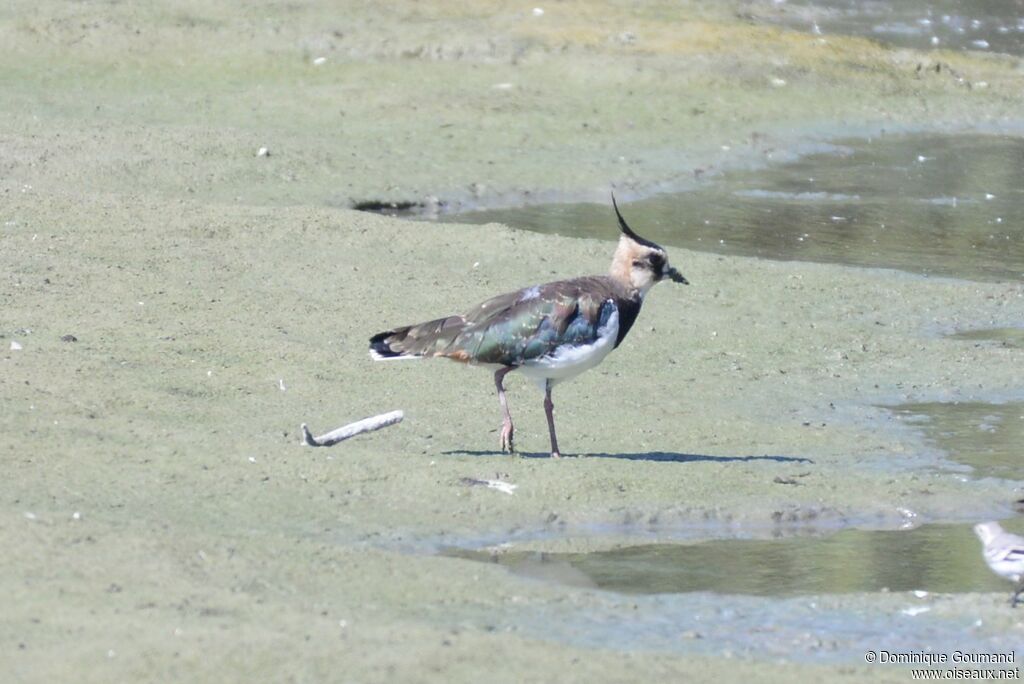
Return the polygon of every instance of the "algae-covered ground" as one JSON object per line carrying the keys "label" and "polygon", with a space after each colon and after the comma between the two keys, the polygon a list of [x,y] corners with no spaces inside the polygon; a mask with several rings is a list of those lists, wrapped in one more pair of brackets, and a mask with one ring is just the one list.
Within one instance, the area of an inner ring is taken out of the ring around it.
{"label": "algae-covered ground", "polygon": [[[721,536],[1006,516],[1022,490],[1016,481],[971,478],[879,406],[910,402],[1020,398],[1024,349],[944,337],[947,332],[1018,325],[1024,312],[1023,285],[931,279],[890,271],[765,261],[674,250],[670,257],[693,285],[657,287],[626,343],[601,366],[555,393],[563,460],[547,459],[541,395],[521,377],[508,382],[523,458],[497,454],[498,409],[488,373],[444,362],[375,364],[366,355],[367,337],[390,326],[445,314],[510,288],[607,269],[612,243],[523,233],[504,227],[405,222],[348,210],[363,201],[506,203],[545,196],[604,197],[612,185],[625,197],[685,184],[695,173],[765,163],[824,136],[917,128],[1015,130],[1024,104],[1024,69],[1009,56],[891,50],[861,39],[807,35],[750,24],[743,3],[559,3],[538,7],[500,3],[181,3],[13,3],[0,8],[0,538],[0,677],[5,681],[648,681],[678,679],[906,679],[907,672],[846,657],[829,660],[763,635],[764,655],[694,645],[663,619],[661,641],[644,642],[639,615],[657,622],[665,605],[515,578],[500,567],[432,554],[441,547],[515,541],[525,548],[585,549],[696,526]],[[935,616],[970,627],[972,644],[1020,643],[1024,626],[1000,594],[945,596]],[[406,411],[404,423],[326,450],[299,447],[299,423],[320,431],[392,408]],[[899,596],[859,594],[821,602],[852,615],[899,613]],[[506,480],[514,494],[465,484],[464,478]]]}

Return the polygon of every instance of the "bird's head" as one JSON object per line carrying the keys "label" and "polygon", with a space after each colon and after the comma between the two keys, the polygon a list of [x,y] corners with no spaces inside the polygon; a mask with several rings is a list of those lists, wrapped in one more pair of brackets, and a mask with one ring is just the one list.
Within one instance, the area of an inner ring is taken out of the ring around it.
{"label": "bird's head", "polygon": [[639,291],[642,297],[656,283],[666,279],[682,284],[689,284],[686,278],[674,267],[669,264],[667,253],[663,247],[639,236],[630,228],[619,211],[613,194],[612,196],[613,206],[618,218],[621,234],[611,265],[611,275],[628,287]]}
{"label": "bird's head", "polygon": [[973,529],[975,533],[979,538],[984,546],[990,542],[1003,531],[998,522],[988,522],[976,524]]}

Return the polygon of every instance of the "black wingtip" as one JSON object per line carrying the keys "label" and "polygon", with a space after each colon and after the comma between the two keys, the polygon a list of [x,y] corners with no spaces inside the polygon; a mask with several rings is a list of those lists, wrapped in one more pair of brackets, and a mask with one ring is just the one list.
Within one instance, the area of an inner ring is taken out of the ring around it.
{"label": "black wingtip", "polygon": [[375,358],[382,359],[393,358],[402,356],[402,354],[391,349],[385,340],[396,332],[394,331],[386,331],[377,334],[370,338],[370,352]]}

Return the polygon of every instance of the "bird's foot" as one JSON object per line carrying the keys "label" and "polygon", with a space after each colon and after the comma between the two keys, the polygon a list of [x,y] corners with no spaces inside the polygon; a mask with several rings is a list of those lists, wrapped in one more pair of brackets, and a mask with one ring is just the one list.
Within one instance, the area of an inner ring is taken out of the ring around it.
{"label": "bird's foot", "polygon": [[556,450],[551,453],[551,458],[555,458],[556,459],[561,458],[561,456],[560,452]]}
{"label": "bird's foot", "polygon": [[507,423],[503,423],[500,434],[500,445],[502,453],[507,453],[511,454],[515,453],[514,444],[514,429],[512,424],[509,422]]}

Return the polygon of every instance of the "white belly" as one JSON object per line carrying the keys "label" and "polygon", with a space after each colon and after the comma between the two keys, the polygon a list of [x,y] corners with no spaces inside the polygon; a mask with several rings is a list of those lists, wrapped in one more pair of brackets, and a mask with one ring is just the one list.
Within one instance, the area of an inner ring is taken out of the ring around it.
{"label": "white belly", "polygon": [[549,379],[552,384],[573,378],[577,375],[596,366],[614,349],[619,327],[618,311],[613,311],[604,326],[598,329],[597,339],[591,344],[573,346],[567,344],[559,347],[551,354],[524,362],[519,368],[522,373],[540,383],[542,387]]}
{"label": "white belly", "polygon": [[1018,583],[1024,575],[1024,561],[1017,559],[1003,559],[999,560],[991,559],[987,559],[990,567],[994,572],[1005,578]]}

